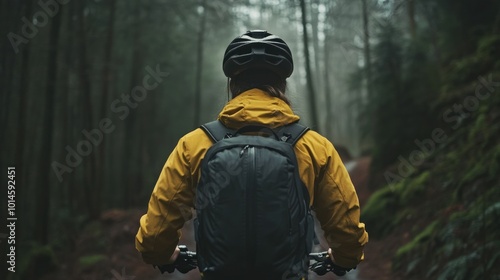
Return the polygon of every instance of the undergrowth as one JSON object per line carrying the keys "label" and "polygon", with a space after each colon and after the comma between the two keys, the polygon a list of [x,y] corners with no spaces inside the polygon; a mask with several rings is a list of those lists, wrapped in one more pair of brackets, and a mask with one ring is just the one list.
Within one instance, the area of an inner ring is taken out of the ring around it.
{"label": "undergrowth", "polygon": [[[362,217],[371,236],[381,238],[396,230],[405,230],[410,237],[406,244],[402,244],[393,259],[393,270],[405,275],[405,279],[436,279],[440,280],[481,279],[500,279],[500,232],[498,225],[500,218],[500,87],[496,86],[486,100],[481,100],[476,110],[470,111],[452,126],[446,127],[447,142],[437,147],[435,152],[427,157],[425,163],[415,167],[416,171],[406,178],[383,187],[374,193],[363,209]],[[483,60],[490,57],[492,42],[498,42],[498,37],[488,37],[481,41],[476,54],[455,63],[452,80],[471,77],[471,73],[466,72],[467,64],[478,65]],[[451,91],[452,85],[446,86],[438,107],[445,108],[474,95],[474,81],[469,85],[460,84],[465,90]],[[490,60],[489,69],[498,74],[498,63]],[[500,81],[500,76],[496,74],[488,77],[493,81]]]}

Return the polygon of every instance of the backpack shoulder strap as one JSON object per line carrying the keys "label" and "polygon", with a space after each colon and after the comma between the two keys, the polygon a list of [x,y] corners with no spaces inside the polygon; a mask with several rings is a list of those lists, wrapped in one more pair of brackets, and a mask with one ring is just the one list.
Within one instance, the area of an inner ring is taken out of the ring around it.
{"label": "backpack shoulder strap", "polygon": [[293,145],[295,145],[298,140],[308,131],[311,129],[296,122],[283,126],[278,129],[278,133],[277,133],[281,140],[282,141],[287,142]]}
{"label": "backpack shoulder strap", "polygon": [[200,126],[200,127],[213,141],[215,143],[225,138],[228,138],[233,136],[235,132],[235,131],[230,129],[223,125],[220,121],[216,120],[205,124]]}

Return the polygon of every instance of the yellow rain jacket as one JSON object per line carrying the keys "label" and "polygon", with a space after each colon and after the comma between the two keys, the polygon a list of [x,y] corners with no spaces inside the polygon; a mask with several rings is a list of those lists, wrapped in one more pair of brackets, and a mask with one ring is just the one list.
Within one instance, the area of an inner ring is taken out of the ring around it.
{"label": "yellow rain jacket", "polygon": [[[364,224],[359,221],[360,209],[357,195],[347,172],[331,142],[316,132],[310,130],[296,143],[295,148],[300,175],[309,192],[311,205],[325,233],[325,238],[332,249],[337,265],[348,268],[355,267],[364,258],[363,248],[369,239]],[[200,166],[205,154],[212,144],[211,139],[199,128],[181,138],[165,164],[150,198],[147,213],[140,220],[140,227],[136,236],[136,247],[147,264],[165,265],[173,253],[180,237],[180,231],[186,221],[192,218],[191,210],[194,206],[195,189],[200,178]],[[266,125],[274,128],[294,122],[300,119],[285,102],[278,98],[272,97],[260,90],[252,89],[241,94],[229,101],[217,118],[229,128],[237,129],[249,123]]]}

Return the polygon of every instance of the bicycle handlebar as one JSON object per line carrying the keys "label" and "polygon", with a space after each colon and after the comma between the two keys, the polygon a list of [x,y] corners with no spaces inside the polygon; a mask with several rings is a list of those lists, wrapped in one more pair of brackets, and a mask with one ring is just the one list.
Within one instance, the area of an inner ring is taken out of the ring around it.
{"label": "bicycle handlebar", "polygon": [[[189,251],[186,245],[178,245],[180,251],[179,255],[174,263],[160,266],[157,266],[162,273],[168,272],[173,273],[175,269],[179,270],[182,273],[186,273],[193,269],[198,268],[197,253],[192,251]],[[315,262],[309,265],[309,269],[319,275],[323,275],[330,271],[338,276],[342,276],[346,274],[346,273],[352,269],[347,269],[339,266],[333,263],[327,251],[323,252],[315,253],[309,253],[309,260],[314,260]]]}

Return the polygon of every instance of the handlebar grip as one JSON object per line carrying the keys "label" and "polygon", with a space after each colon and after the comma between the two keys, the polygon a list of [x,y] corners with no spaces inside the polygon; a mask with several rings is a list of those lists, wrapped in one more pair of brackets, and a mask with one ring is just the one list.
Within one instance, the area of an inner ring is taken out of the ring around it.
{"label": "handlebar grip", "polygon": [[184,274],[192,270],[197,268],[197,257],[196,252],[192,252],[188,250],[187,246],[183,245],[178,245],[180,252],[176,260],[173,264],[169,264],[160,266],[157,266],[163,275],[164,272],[173,273],[176,269],[180,272]]}
{"label": "handlebar grip", "polygon": [[310,270],[311,270],[320,276],[325,274],[330,271],[337,275],[338,276],[344,276],[347,272],[351,270],[351,269],[344,268],[333,263],[328,252],[322,252],[320,253],[313,253],[309,254],[309,258],[314,260],[317,262],[310,266]]}

